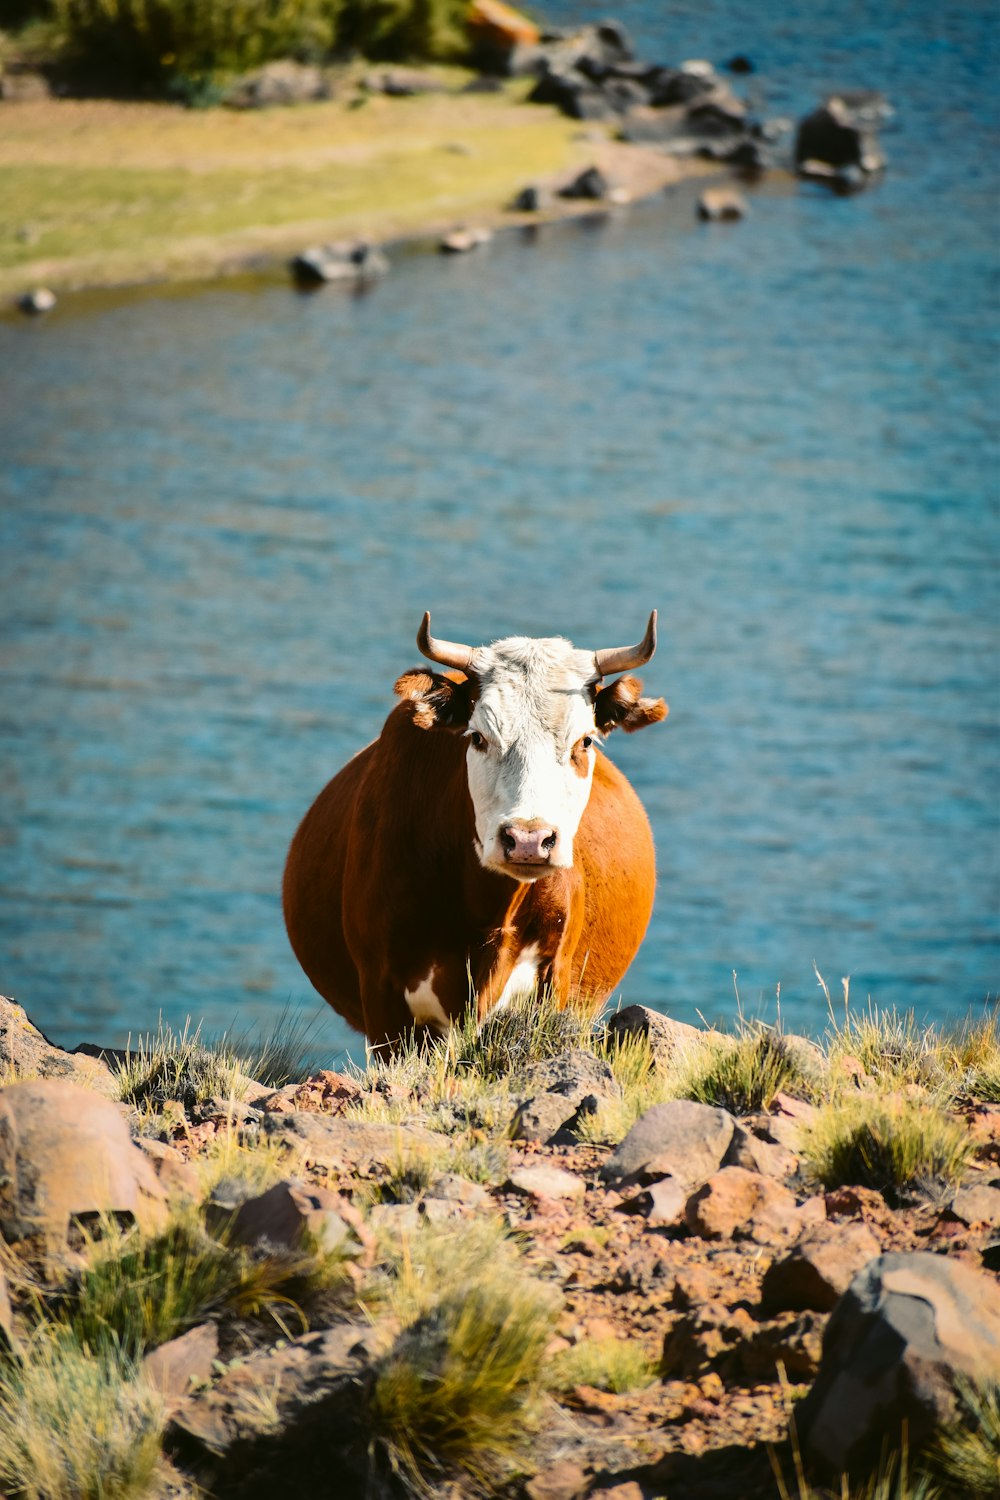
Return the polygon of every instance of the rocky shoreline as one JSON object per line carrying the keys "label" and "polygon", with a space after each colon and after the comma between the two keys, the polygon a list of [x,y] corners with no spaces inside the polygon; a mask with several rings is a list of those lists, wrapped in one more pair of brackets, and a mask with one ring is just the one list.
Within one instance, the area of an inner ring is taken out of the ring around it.
{"label": "rocky shoreline", "polygon": [[[350,1073],[319,1072],[284,1084],[254,1080],[231,1054],[189,1036],[152,1038],[131,1054],[53,1048],[12,1001],[0,1005],[0,1233],[5,1237],[0,1321],[10,1352],[0,1370],[0,1482],[11,1494],[11,1429],[35,1435],[46,1410],[30,1379],[57,1329],[84,1362],[116,1360],[117,1398],[152,1456],[144,1471],[81,1493],[159,1496],[503,1496],[510,1500],[696,1500],[839,1494],[842,1469],[857,1483],[908,1440],[914,1496],[997,1495],[1000,1434],[1000,1041],[995,1014],[947,1039],[896,1016],[850,1018],[820,1045],[758,1026],[729,1037],[688,1027],[635,1005],[598,1024],[541,1003]],[[144,1279],[157,1310],[137,1315],[130,1297]]]}
{"label": "rocky shoreline", "polygon": [[[874,91],[845,90],[826,99],[800,121],[755,118],[750,108],[709,61],[694,59],[673,66],[638,57],[622,25],[608,21],[570,32],[542,33],[529,43],[517,38],[491,55],[492,72],[450,83],[444,73],[410,68],[328,70],[287,61],[272,63],[231,83],[216,114],[244,117],[262,111],[307,109],[338,98],[350,112],[376,101],[389,109],[421,97],[453,99],[459,130],[462,105],[477,93],[502,96],[510,109],[555,110],[581,124],[571,166],[526,181],[503,202],[488,203],[465,187],[468,218],[456,211],[444,217],[430,199],[423,222],[401,234],[344,234],[353,225],[329,222],[335,239],[304,247],[287,262],[298,285],[315,287],[331,281],[363,288],[389,269],[388,246],[433,241],[451,255],[480,249],[496,231],[614,210],[672,188],[683,179],[723,175],[750,183],[771,172],[817,182],[838,193],[854,193],[876,180],[886,168],[877,130],[893,112],[882,94]],[[227,234],[178,246],[170,277],[272,271],[294,244],[295,224],[243,232],[235,244]],[[41,316],[57,305],[52,285],[77,289],[157,281],[164,275],[155,260],[131,274],[73,270],[68,262],[40,259],[24,268],[36,281],[15,298],[20,311]],[[6,78],[0,111],[37,107],[43,78],[15,73]],[[740,219],[747,204],[734,185],[721,206],[705,193],[697,210],[703,219]],[[726,65],[734,77],[753,69],[748,58],[734,58]],[[401,113],[399,128],[407,131],[410,120]],[[389,210],[377,217],[391,225]],[[35,234],[30,223],[18,233]]]}

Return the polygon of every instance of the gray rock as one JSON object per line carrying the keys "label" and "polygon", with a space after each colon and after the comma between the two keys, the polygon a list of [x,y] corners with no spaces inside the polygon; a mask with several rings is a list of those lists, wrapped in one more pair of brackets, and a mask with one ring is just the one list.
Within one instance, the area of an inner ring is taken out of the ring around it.
{"label": "gray rock", "polygon": [[511,202],[510,209],[516,212],[539,212],[550,206],[551,196],[547,190],[537,185],[528,185],[521,189]]}
{"label": "gray rock", "polygon": [[0,1072],[12,1079],[65,1079],[112,1098],[117,1093],[114,1076],[104,1061],[79,1051],[68,1052],[52,1044],[30,1020],[22,1006],[8,998],[0,996]]}
{"label": "gray rock", "polygon": [[0,1233],[10,1242],[41,1236],[47,1257],[56,1261],[68,1253],[68,1235],[73,1224],[98,1222],[103,1215],[125,1216],[150,1232],[161,1228],[167,1217],[167,1198],[147,1157],[132,1143],[125,1118],[117,1105],[95,1093],[62,1079],[15,1083],[0,1091]]}
{"label": "gray rock", "polygon": [[291,1114],[265,1115],[261,1128],[266,1134],[284,1144],[307,1164],[345,1172],[364,1173],[374,1166],[392,1161],[408,1146],[415,1150],[447,1146],[447,1137],[420,1127],[383,1124],[299,1111]]}
{"label": "gray rock", "polygon": [[290,264],[293,277],[301,286],[316,286],[328,283],[345,283],[362,284],[379,278],[387,273],[390,268],[389,260],[380,249],[365,240],[336,242],[310,247],[294,257]]}
{"label": "gray rock", "polygon": [[864,185],[869,177],[884,170],[886,164],[875,127],[882,117],[871,100],[882,97],[859,91],[845,91],[827,99],[824,104],[799,121],[794,148],[795,163],[801,174],[817,180],[827,180],[843,189]]}
{"label": "gray rock", "polygon": [[398,98],[445,92],[445,86],[437,75],[414,68],[397,66],[370,73],[364,78],[364,88],[370,92]]}
{"label": "gray rock", "polygon": [[578,1048],[532,1063],[518,1073],[514,1081],[515,1094],[530,1097],[544,1092],[558,1095],[575,1109],[586,1096],[593,1094],[603,1098],[617,1097],[619,1088],[609,1063],[591,1053]]}
{"label": "gray rock", "polygon": [[483,227],[459,228],[443,236],[439,243],[440,253],[452,255],[468,253],[490,242],[493,232]]}
{"label": "gray rock", "polygon": [[735,1121],[725,1109],[685,1100],[676,1100],[654,1106],[637,1122],[602,1168],[601,1177],[610,1186],[671,1176],[691,1186],[705,1180],[718,1169],[733,1141]]}
{"label": "gray rock", "polygon": [[210,1322],[198,1326],[160,1346],[145,1356],[142,1362],[142,1373],[146,1381],[166,1398],[180,1398],[189,1393],[193,1384],[202,1384],[210,1379],[219,1351],[218,1325]]}
{"label": "gray rock", "polygon": [[508,1187],[524,1195],[538,1200],[573,1199],[583,1197],[586,1185],[581,1177],[553,1166],[521,1167],[510,1174]]}
{"label": "gray rock", "polygon": [[510,1135],[512,1140],[551,1142],[577,1114],[577,1108],[565,1095],[554,1093],[545,1093],[523,1101],[516,1111],[511,1122]]}
{"label": "gray rock", "polygon": [[736,1128],[731,1146],[724,1161],[723,1166],[739,1166],[771,1177],[784,1178],[792,1175],[797,1169],[799,1162],[798,1157],[784,1146],[761,1137],[755,1131],[746,1129],[748,1119],[744,1118]]}
{"label": "gray rock", "polygon": [[855,1275],[880,1254],[881,1244],[871,1228],[861,1221],[839,1224],[827,1224],[806,1234],[786,1256],[776,1259],[765,1273],[761,1291],[761,1306],[772,1312],[809,1309],[829,1312],[848,1288]]}
{"label": "gray rock", "polygon": [[285,1179],[258,1196],[245,1198],[229,1213],[225,1228],[230,1239],[241,1244],[254,1244],[263,1240],[274,1246],[291,1249],[307,1244],[325,1252],[346,1248],[351,1240],[351,1230],[338,1211],[340,1199],[328,1190],[303,1183],[294,1179]]}
{"label": "gray rock", "polygon": [[597,166],[590,166],[558,190],[558,195],[564,199],[600,201],[608,197],[610,190],[610,183]]}
{"label": "gray rock", "polygon": [[214,1387],[184,1399],[176,1410],[164,1436],[168,1451],[212,1477],[212,1494],[249,1496],[287,1494],[289,1477],[294,1476],[294,1494],[330,1494],[331,1462],[347,1494],[367,1469],[367,1435],[358,1429],[358,1410],[363,1401],[363,1388],[376,1355],[378,1336],[369,1324],[342,1324],[289,1341],[285,1346],[254,1355],[230,1369]]}
{"label": "gray rock", "polygon": [[478,1207],[490,1200],[486,1187],[453,1173],[444,1173],[432,1183],[424,1197],[429,1200],[434,1199],[456,1203],[469,1207]]}
{"label": "gray rock", "polygon": [[1000,1187],[981,1184],[962,1188],[955,1195],[950,1204],[950,1212],[965,1224],[985,1224],[991,1227],[1000,1226]]}
{"label": "gray rock", "polygon": [[903,1422],[922,1438],[956,1416],[954,1385],[959,1376],[974,1381],[995,1380],[1000,1369],[1000,1292],[995,1277],[940,1255],[917,1252],[883,1254],[858,1273],[832,1313],[824,1336],[821,1368],[813,1389],[797,1409],[796,1426],[804,1453],[817,1461],[856,1472],[877,1462],[883,1440],[898,1433]]}
{"label": "gray rock", "polygon": [[393,1237],[416,1232],[422,1227],[422,1216],[420,1206],[414,1203],[377,1203],[369,1210],[368,1219],[370,1227],[377,1232]]}
{"label": "gray rock", "polygon": [[290,105],[329,99],[332,92],[329,80],[319,67],[299,63],[289,58],[270,62],[236,80],[225,93],[223,102],[234,109],[251,109]]}
{"label": "gray rock", "polygon": [[690,1050],[700,1044],[706,1033],[701,1029],[679,1021],[640,1005],[633,1005],[622,1009],[609,1017],[605,1034],[608,1040],[624,1039],[633,1035],[647,1039],[656,1055],[668,1059],[679,1051]]}
{"label": "gray rock", "polygon": [[698,200],[697,209],[698,216],[702,221],[717,222],[737,221],[746,217],[749,212],[747,201],[743,194],[732,188],[711,188],[703,190]]}

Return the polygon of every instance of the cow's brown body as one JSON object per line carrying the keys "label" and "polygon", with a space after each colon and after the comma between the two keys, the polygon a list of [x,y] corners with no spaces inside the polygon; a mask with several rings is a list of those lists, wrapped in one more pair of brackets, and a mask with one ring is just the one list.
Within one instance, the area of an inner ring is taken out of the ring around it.
{"label": "cow's brown body", "polygon": [[403,702],[390,715],[378,740],[359,753],[323,790],[297,830],[288,858],[282,894],[291,944],[310,981],[336,1011],[377,1045],[398,1040],[419,1018],[410,997],[427,984],[448,1019],[456,1018],[473,1001],[482,1017],[499,1001],[516,966],[531,954],[540,986],[550,986],[562,1004],[579,993],[599,1004],[618,986],[645,933],[654,903],[655,869],[653,842],[646,814],[626,778],[605,756],[597,754],[592,790],[578,832],[573,866],[527,884],[483,867],[474,847],[475,824],[466,771],[466,742],[458,735],[428,732],[414,723],[415,703]]}

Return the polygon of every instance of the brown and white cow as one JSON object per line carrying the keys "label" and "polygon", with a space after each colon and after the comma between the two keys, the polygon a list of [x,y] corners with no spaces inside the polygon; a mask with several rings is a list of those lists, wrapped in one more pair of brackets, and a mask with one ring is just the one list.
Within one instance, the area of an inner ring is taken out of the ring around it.
{"label": "brown and white cow", "polygon": [[567,640],[512,637],[476,649],[432,638],[426,613],[416,640],[423,655],[449,671],[410,670],[394,686],[402,702],[391,712],[378,739],[355,756],[321,792],[293,838],[284,875],[284,911],[291,944],[312,984],[339,1013],[376,1045],[394,1042],[416,1024],[444,1030],[473,1002],[480,1018],[536,984],[551,987],[561,1004],[581,993],[598,1006],[618,984],[645,934],[654,901],[655,863],[651,831],[641,803],[625,777],[597,748],[603,736],[618,727],[630,733],[667,716],[664,700],[641,697],[641,682],[630,675],[604,680],[649,661],[656,648],[656,611],[637,646],[593,651],[576,650]]}

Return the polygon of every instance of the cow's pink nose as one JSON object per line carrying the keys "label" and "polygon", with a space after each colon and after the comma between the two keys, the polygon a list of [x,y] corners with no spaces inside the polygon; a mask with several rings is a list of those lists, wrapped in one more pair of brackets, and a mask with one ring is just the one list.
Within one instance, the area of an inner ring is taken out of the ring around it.
{"label": "cow's pink nose", "polygon": [[526,822],[518,820],[507,823],[500,828],[498,837],[507,863],[527,863],[536,864],[548,862],[555,848],[558,836],[556,831],[536,821]]}

